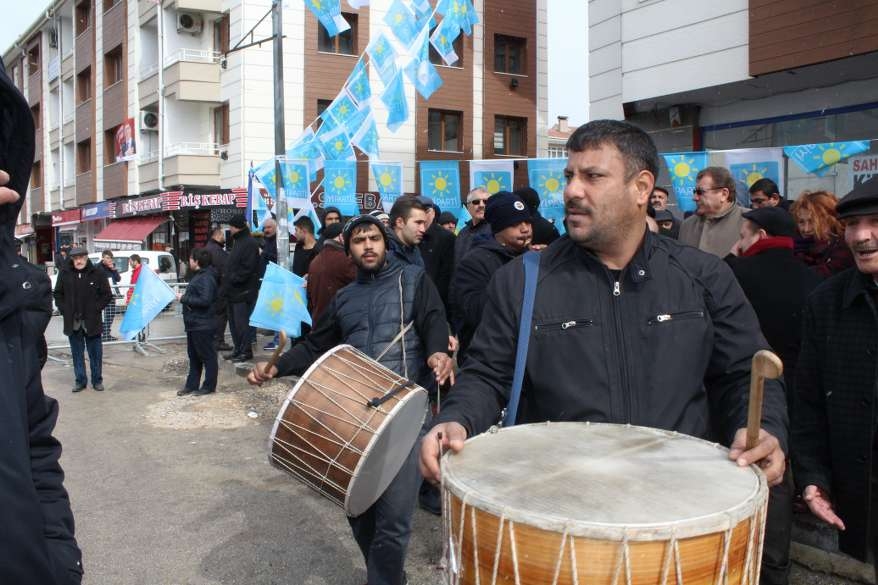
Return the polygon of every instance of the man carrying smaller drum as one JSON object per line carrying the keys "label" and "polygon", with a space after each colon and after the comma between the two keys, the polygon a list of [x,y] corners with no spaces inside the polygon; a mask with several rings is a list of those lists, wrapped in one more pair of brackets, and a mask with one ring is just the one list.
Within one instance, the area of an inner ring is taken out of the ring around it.
{"label": "man carrying smaller drum", "polygon": [[[399,374],[427,388],[434,379],[440,384],[453,377],[453,362],[447,354],[448,338],[445,312],[438,291],[421,267],[402,263],[387,256],[388,236],[380,220],[370,215],[361,215],[349,221],[343,231],[345,246],[357,267],[357,280],[339,291],[315,324],[310,334],[280,357],[276,366],[265,372],[266,362],[258,363],[247,377],[250,384],[260,384],[276,376],[300,375],[324,353],[341,343],[350,344]],[[348,518],[356,540],[365,558],[369,585],[401,585],[405,583],[404,562],[411,529],[411,521],[421,479],[417,469],[417,444],[387,489],[364,514]]]}
{"label": "man carrying smaller drum", "polygon": [[[771,486],[781,481],[785,467],[788,425],[783,386],[774,380],[766,382],[762,427],[756,448],[745,450],[750,364],[755,351],[767,348],[755,314],[728,266],[716,257],[648,231],[644,223],[658,168],[657,150],[648,134],[626,122],[600,120],[582,126],[569,138],[564,197],[567,234],[539,253],[539,268],[518,422],[577,421],[624,423],[673,430],[730,445],[730,457],[741,466],[759,462]],[[484,314],[470,347],[467,361],[432,428],[421,443],[421,469],[425,479],[440,479],[439,459],[442,449],[463,450],[465,440],[496,424],[510,397],[525,289],[524,263],[520,256],[497,271],[488,286]]]}

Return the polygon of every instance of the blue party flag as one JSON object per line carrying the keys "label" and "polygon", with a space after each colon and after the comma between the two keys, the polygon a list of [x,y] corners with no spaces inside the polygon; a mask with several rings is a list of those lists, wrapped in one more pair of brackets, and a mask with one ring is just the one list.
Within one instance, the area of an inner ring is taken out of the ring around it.
{"label": "blue party flag", "polygon": [[347,160],[355,158],[355,154],[351,146],[349,138],[344,128],[338,127],[326,129],[328,125],[324,124],[316,134],[316,138],[319,142],[325,159],[324,168],[326,163],[335,160]]}
{"label": "blue party flag", "polygon": [[314,132],[308,127],[290,148],[287,149],[285,155],[287,159],[300,160],[308,161],[309,171],[309,181],[316,180],[317,171],[321,169],[323,165],[323,154],[321,145],[315,138]]}
{"label": "blue party flag", "polygon": [[750,206],[749,195],[749,189],[755,182],[764,178],[770,179],[780,186],[781,182],[781,174],[780,170],[781,166],[778,161],[768,160],[762,161],[746,162],[730,164],[729,169],[736,184],[737,197],[740,204]]}
{"label": "blue party flag", "polygon": [[403,163],[399,162],[387,162],[378,161],[374,162],[370,162],[370,170],[378,189],[384,208],[388,209],[398,197],[402,195],[403,189],[402,183],[403,179]]}
{"label": "blue party flag", "polygon": [[449,161],[420,161],[420,193],[429,197],[444,211],[449,211],[453,213],[458,213],[461,207],[459,162],[455,160]]}
{"label": "blue party flag", "polygon": [[358,132],[351,139],[353,144],[357,146],[360,150],[371,158],[380,158],[377,128],[375,123],[374,116],[370,114],[362,123]]}
{"label": "blue party flag", "polygon": [[834,142],[783,147],[785,155],[795,162],[806,172],[815,174],[819,176],[824,176],[830,168],[840,161],[859,153],[870,150],[870,143],[867,139],[860,141]]}
{"label": "blue party flag", "polygon": [[255,306],[249,320],[250,326],[276,331],[284,331],[291,339],[301,336],[301,323],[312,324],[311,318],[307,308],[305,280],[273,262],[269,262],[262,280]]}
{"label": "blue party flag", "polygon": [[141,270],[120,326],[120,335],[123,339],[132,340],[171,302],[176,298],[174,291],[147,265]]}
{"label": "blue party flag", "polygon": [[669,173],[679,209],[684,212],[695,210],[696,206],[693,196],[693,190],[696,185],[696,179],[698,172],[708,166],[708,152],[684,152],[663,154]]}
{"label": "blue party flag", "polygon": [[391,31],[400,41],[406,47],[410,46],[418,33],[416,17],[401,0],[394,0],[385,16],[384,21],[389,27]]}
{"label": "blue party flag", "polygon": [[482,186],[491,194],[501,191],[511,191],[513,186],[514,161],[506,159],[495,160],[476,160],[470,161],[471,184],[474,186]]}
{"label": "blue party flag", "polygon": [[444,62],[448,65],[452,65],[458,61],[459,57],[454,49],[454,43],[461,32],[460,26],[452,19],[445,18],[436,28],[430,38],[431,43]]}
{"label": "blue party flag", "polygon": [[368,72],[362,59],[361,59],[354,68],[345,83],[345,88],[350,96],[355,100],[358,105],[362,107],[371,97],[371,87],[368,75]]}
{"label": "blue party flag", "polygon": [[306,0],[306,5],[318,19],[325,29],[330,37],[336,37],[339,33],[350,30],[350,26],[341,14],[340,0]]}
{"label": "blue party flag", "polygon": [[332,116],[339,125],[346,126],[351,117],[355,114],[358,108],[354,103],[351,97],[348,96],[346,92],[342,92],[336,97],[323,113]]}
{"label": "blue party flag", "polygon": [[282,180],[284,188],[284,192],[289,204],[290,202],[294,203],[293,207],[301,207],[300,201],[308,199],[310,195],[309,170],[308,162],[303,160],[290,160],[282,157],[280,161]]}
{"label": "blue party flag", "polygon": [[302,217],[306,217],[310,218],[314,226],[314,233],[318,234],[322,228],[322,223],[311,201],[310,201],[305,205],[295,214],[290,223],[293,226],[297,220]]}
{"label": "blue party flag", "polygon": [[396,53],[390,42],[382,32],[367,46],[367,51],[370,56],[371,64],[375,66],[380,77],[385,86],[392,80],[396,73],[397,69],[395,62],[396,58]]}
{"label": "blue party flag", "polygon": [[253,171],[255,177],[267,191],[272,198],[276,198],[277,194],[277,180],[275,164],[275,160],[271,158],[257,166]]}
{"label": "blue party flag", "polygon": [[565,158],[545,158],[527,160],[529,185],[537,192],[540,198],[540,212],[542,216],[555,224],[560,233],[564,233],[564,226],[563,222],[565,215],[563,193],[566,182],[564,171],[567,162]]}
{"label": "blue party flag", "polygon": [[440,87],[442,86],[443,82],[436,69],[429,59],[429,48],[428,39],[425,28],[424,33],[416,43],[419,47],[413,58],[404,71],[422,97],[426,100]]}
{"label": "blue party flag", "polygon": [[393,133],[404,123],[409,119],[409,111],[404,89],[404,85],[401,72],[398,72],[390,83],[385,89],[381,96],[382,101],[388,109],[388,113],[387,126]]}
{"label": "blue party flag", "polygon": [[323,203],[324,207],[333,206],[338,208],[343,215],[352,216],[360,214],[356,198],[356,160],[327,160],[325,164],[323,186],[324,192]]}

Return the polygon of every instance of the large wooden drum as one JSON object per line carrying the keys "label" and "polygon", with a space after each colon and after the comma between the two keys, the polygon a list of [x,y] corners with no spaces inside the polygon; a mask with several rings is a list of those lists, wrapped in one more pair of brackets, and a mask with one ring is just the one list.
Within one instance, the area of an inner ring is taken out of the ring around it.
{"label": "large wooden drum", "polygon": [[340,345],[327,352],[308,369],[288,395],[277,416],[269,441],[269,457],[272,464],[286,471],[345,509],[348,516],[358,516],[367,510],[385,490],[397,473],[417,440],[425,416],[428,399],[426,391],[348,345]]}
{"label": "large wooden drum", "polygon": [[622,425],[577,423],[547,423],[512,427],[473,437],[459,454],[446,454],[442,460],[444,526],[449,584],[584,585],[758,585],[768,490],[764,475],[757,467],[741,468],[728,459],[727,450],[721,446],[673,432]]}

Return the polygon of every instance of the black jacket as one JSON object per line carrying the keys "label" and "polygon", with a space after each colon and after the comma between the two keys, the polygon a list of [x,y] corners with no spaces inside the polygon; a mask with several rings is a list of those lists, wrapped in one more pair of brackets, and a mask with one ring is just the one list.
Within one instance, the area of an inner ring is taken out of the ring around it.
{"label": "black jacket", "polygon": [[419,247],[424,263],[426,272],[435,285],[445,306],[449,308],[449,293],[454,266],[455,235],[443,228],[434,221],[426,232]]}
{"label": "black jacket", "polygon": [[472,220],[468,220],[458,234],[455,245],[455,258],[454,263],[455,267],[460,266],[463,259],[473,246],[475,240],[480,239],[485,239],[492,236],[490,224],[485,219],[473,228]]}
{"label": "black jacket", "polygon": [[216,329],[215,314],[215,305],[218,294],[218,287],[216,279],[216,273],[212,266],[196,271],[188,284],[180,301],[182,305],[185,331],[212,331]]}
{"label": "black jacket", "polygon": [[552,223],[543,217],[537,211],[533,211],[531,223],[532,227],[532,243],[535,245],[546,245],[550,244],[560,237],[559,231]]}
{"label": "black jacket", "polygon": [[416,246],[408,246],[400,241],[392,230],[386,230],[387,239],[387,255],[389,259],[392,259],[404,264],[414,265],[423,268],[425,267],[424,260],[421,254],[420,249]]}
{"label": "black jacket", "polygon": [[730,256],[727,260],[744,292],[756,312],[763,333],[769,344],[782,360],[788,394],[792,394],[801,340],[802,314],[807,297],[823,280],[795,257],[791,248],[770,248],[751,256],[738,257]]}
{"label": "black jacket", "polygon": [[[0,340],[0,365],[3,373],[0,380],[0,469],[0,582],[21,585],[75,585],[81,582],[81,553],[74,537],[74,521],[59,462],[62,446],[52,435],[58,414],[58,403],[43,393],[37,352],[33,350],[43,333],[37,319],[30,319],[25,314],[38,283],[29,277],[30,272],[14,253],[13,242],[14,227],[23,203],[21,199],[15,203],[0,205]],[[33,119],[26,102],[7,77],[0,61],[0,168],[11,174],[8,187],[23,195],[26,191],[32,168],[34,145]]]}
{"label": "black jacket", "polygon": [[809,297],[804,313],[802,343],[796,375],[796,391],[793,398],[791,426],[793,473],[799,489],[815,484],[830,493],[837,513],[847,528],[839,533],[840,546],[843,551],[865,561],[869,545],[868,527],[870,516],[870,471],[878,462],[873,460],[876,418],[876,382],[878,378],[878,318],[875,299],[878,292],[871,278],[853,268],[827,279]]}
{"label": "black jacket", "polygon": [[54,295],[56,305],[63,318],[65,335],[72,335],[77,320],[81,321],[87,335],[92,336],[101,334],[102,328],[102,311],[112,299],[112,294],[104,270],[94,265],[88,260],[83,270],[75,270],[72,259],[68,263],[68,268],[58,273]]}
{"label": "black jacket", "polygon": [[457,362],[463,364],[475,331],[479,324],[485,307],[486,297],[486,290],[493,274],[501,267],[520,255],[503,246],[494,237],[477,243],[463,260],[455,272],[451,293],[452,321],[459,338],[460,346]]}
{"label": "black jacket", "polygon": [[205,246],[205,250],[209,252],[211,259],[211,265],[215,270],[218,284],[222,284],[223,276],[224,276],[229,255],[222,244],[211,238],[208,241]]}
{"label": "black jacket", "polygon": [[270,262],[277,263],[278,259],[277,236],[275,235],[270,237],[266,236],[263,237],[262,248],[260,255],[260,277],[263,276],[267,267]]}
{"label": "black jacket", "polygon": [[251,302],[257,298],[261,269],[259,245],[246,227],[232,236],[233,243],[228,259],[222,281],[222,295],[230,302]]}
{"label": "black jacket", "polygon": [[[590,253],[564,236],[540,253],[540,269],[519,422],[554,421],[583,421],[628,423],[677,431],[730,444],[737,430],[746,426],[750,365],[754,352],[767,347],[754,312],[727,265],[719,259],[646,230],[643,243],[619,278]],[[498,420],[511,386],[524,285],[523,264],[519,257],[497,271],[489,285],[482,320],[471,345],[465,366],[436,420],[461,422],[471,435],[484,431]],[[785,451],[787,443],[787,419],[782,382],[766,382],[763,427],[777,437]]]}

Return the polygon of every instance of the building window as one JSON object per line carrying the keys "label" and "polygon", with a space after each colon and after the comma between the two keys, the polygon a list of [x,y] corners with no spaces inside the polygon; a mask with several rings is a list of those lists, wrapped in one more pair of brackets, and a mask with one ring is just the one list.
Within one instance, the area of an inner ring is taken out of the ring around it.
{"label": "building window", "polygon": [[89,138],[84,141],[77,143],[76,150],[76,169],[78,174],[84,173],[91,170],[91,142]]}
{"label": "building window", "polygon": [[213,128],[216,145],[226,145],[230,142],[229,135],[229,107],[228,103],[225,103],[221,106],[213,109]]}
{"label": "building window", "polygon": [[326,99],[317,99],[317,115],[316,126],[315,130],[320,128],[324,120],[320,117],[325,110],[332,104],[332,100]]}
{"label": "building window", "polygon": [[[464,64],[463,58],[464,54],[463,49],[463,43],[464,35],[460,33],[452,44],[453,49],[458,57],[458,60],[450,66],[463,68]],[[435,65],[447,65],[438,52],[434,47],[432,43],[429,43],[429,58],[431,63]],[[436,28],[437,27],[433,27],[430,32],[431,37]]]}
{"label": "building window", "polygon": [[39,71],[40,67],[40,49],[38,43],[28,50],[27,56],[28,68],[28,75],[33,75]]}
{"label": "building window", "polygon": [[358,15],[349,13],[342,13],[342,15],[350,25],[350,29],[334,37],[330,37],[323,26],[318,21],[318,51],[322,52],[349,55],[353,55],[358,54],[356,43],[358,28]]}
{"label": "building window", "polygon": [[82,103],[91,99],[91,70],[90,67],[85,69],[77,75],[76,84],[77,82],[77,103]]}
{"label": "building window", "polygon": [[122,46],[120,45],[104,55],[105,73],[104,77],[105,81],[105,87],[109,87],[121,81],[124,77],[124,66]]}
{"label": "building window", "polygon": [[35,130],[40,129],[41,125],[41,109],[39,104],[32,106],[31,111],[34,123]]}
{"label": "building window", "polygon": [[42,185],[42,180],[41,161],[33,162],[31,181],[31,188],[34,189],[40,188]]}
{"label": "building window", "polygon": [[104,165],[109,165],[116,162],[116,131],[118,127],[110,130],[106,130],[104,133]]}
{"label": "building window", "polygon": [[114,6],[120,2],[120,0],[103,0],[103,8],[104,12],[108,11]]}
{"label": "building window", "polygon": [[428,114],[428,150],[459,152],[463,151],[462,138],[462,112],[429,109]]}
{"label": "building window", "polygon": [[494,34],[494,71],[504,73],[521,74],[525,74],[526,44],[526,39],[504,35]]}
{"label": "building window", "polygon": [[11,69],[12,73],[11,77],[15,86],[21,91],[23,90],[22,75],[22,69],[18,64],[14,64]]}
{"label": "building window", "polygon": [[78,36],[87,30],[90,26],[90,20],[91,4],[90,0],[85,0],[76,5],[75,18],[76,16],[76,36]]}
{"label": "building window", "polygon": [[230,17],[229,13],[225,13],[222,17],[214,22],[213,49],[216,52],[224,54],[229,52],[230,26]]}
{"label": "building window", "polygon": [[549,145],[547,151],[547,156],[550,158],[566,158],[568,155],[566,148],[562,145],[555,144],[553,145]]}
{"label": "building window", "polygon": [[494,153],[498,155],[526,155],[527,149],[526,141],[527,133],[527,119],[515,117],[495,116],[494,147]]}

